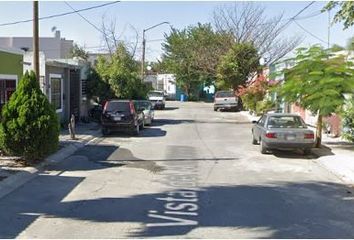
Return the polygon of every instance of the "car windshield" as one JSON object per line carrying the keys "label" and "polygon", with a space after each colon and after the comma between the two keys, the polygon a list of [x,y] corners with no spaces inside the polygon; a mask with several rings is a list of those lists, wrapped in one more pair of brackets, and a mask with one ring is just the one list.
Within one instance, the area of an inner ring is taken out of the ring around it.
{"label": "car windshield", "polygon": [[232,91],[229,91],[225,92],[217,92],[215,97],[218,98],[219,98],[234,97],[235,97],[235,96]]}
{"label": "car windshield", "polygon": [[269,118],[267,126],[269,127],[267,128],[306,128],[306,125],[300,117],[296,116],[273,116]]}
{"label": "car windshield", "polygon": [[130,107],[129,102],[110,101],[109,103],[108,101],[105,110],[105,111],[110,112],[130,112]]}
{"label": "car windshield", "polygon": [[148,95],[150,97],[163,97],[164,96],[162,92],[149,92]]}

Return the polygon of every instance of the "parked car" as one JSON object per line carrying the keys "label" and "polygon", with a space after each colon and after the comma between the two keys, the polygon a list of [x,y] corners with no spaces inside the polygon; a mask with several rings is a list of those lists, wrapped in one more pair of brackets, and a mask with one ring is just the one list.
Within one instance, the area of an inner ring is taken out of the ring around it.
{"label": "parked car", "polygon": [[154,110],[150,101],[146,100],[135,100],[134,102],[137,109],[142,109],[142,110],[144,114],[144,124],[147,125],[151,125],[154,119]]}
{"label": "parked car", "polygon": [[140,130],[144,128],[144,114],[142,109],[137,109],[134,105],[133,101],[129,100],[110,100],[105,103],[101,117],[102,131],[103,135],[109,135],[112,131],[123,130],[127,130],[132,132],[136,135],[139,135]]}
{"label": "parked car", "polygon": [[261,117],[258,121],[253,121],[254,125],[252,128],[252,144],[260,144],[260,150],[262,154],[266,153],[270,150],[275,149],[302,149],[304,152],[304,154],[309,154],[314,144],[314,132],[308,128],[304,121],[300,116],[295,114],[273,113],[267,113]]}
{"label": "parked car", "polygon": [[239,103],[238,98],[234,93],[233,91],[217,91],[214,97],[214,111],[218,111],[219,109],[226,110],[231,110],[235,111],[239,110]]}
{"label": "parked car", "polygon": [[165,93],[162,91],[150,91],[148,94],[148,100],[151,101],[152,105],[154,109],[164,109],[165,107]]}

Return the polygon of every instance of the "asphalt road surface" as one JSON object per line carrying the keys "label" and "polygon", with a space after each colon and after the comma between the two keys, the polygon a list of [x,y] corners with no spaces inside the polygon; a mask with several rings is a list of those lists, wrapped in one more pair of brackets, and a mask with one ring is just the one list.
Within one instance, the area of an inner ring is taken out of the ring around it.
{"label": "asphalt road surface", "polygon": [[354,238],[354,200],[352,189],[340,183],[340,181],[317,163],[315,156],[304,156],[297,152],[277,152],[265,155],[260,154],[259,147],[251,144],[250,123],[240,113],[222,112],[213,112],[212,104],[168,102],[166,110],[155,112],[156,120],[152,126],[147,128],[137,137],[120,133],[104,138],[100,138],[57,165],[50,166],[36,177],[0,200],[0,238],[143,238],[147,237],[188,238]]}

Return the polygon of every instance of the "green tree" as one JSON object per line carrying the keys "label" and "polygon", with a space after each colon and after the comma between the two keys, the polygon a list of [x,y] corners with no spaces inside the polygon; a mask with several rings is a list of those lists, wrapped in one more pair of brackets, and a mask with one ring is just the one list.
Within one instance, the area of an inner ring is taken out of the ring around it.
{"label": "green tree", "polygon": [[352,51],[354,51],[354,37],[350,37],[352,38],[349,38],[347,42],[347,47],[346,45],[347,49],[347,50]]}
{"label": "green tree", "polygon": [[284,84],[280,85],[279,93],[287,102],[299,104],[302,108],[307,109],[318,115],[316,137],[316,146],[319,147],[321,143],[322,133],[322,120],[323,116],[327,116],[333,113],[340,112],[345,102],[345,94],[354,92],[354,77],[353,63],[347,60],[345,56],[332,54],[328,51],[317,45],[307,48],[303,48],[297,49],[296,59],[295,57],[296,64],[292,69],[284,70],[285,80]]}
{"label": "green tree", "polygon": [[344,29],[346,29],[354,25],[354,1],[331,1],[326,4],[322,11],[329,11],[335,8],[339,7],[340,9],[336,13],[334,16],[333,21],[335,23],[340,22],[344,22]]}
{"label": "green tree", "polygon": [[111,59],[99,58],[95,69],[92,69],[88,80],[88,94],[92,97],[100,99],[100,101],[114,97],[122,99],[144,99],[150,89],[142,82],[139,76],[139,63],[133,59],[133,57],[127,49],[124,43],[120,42],[117,47],[116,51],[112,55]]}
{"label": "green tree", "polygon": [[340,51],[345,50],[345,48],[337,44],[333,44],[331,48],[331,51],[336,52]]}
{"label": "green tree", "polygon": [[230,47],[232,42],[232,39],[231,35],[214,32],[210,24],[199,24],[196,26],[191,26],[181,30],[173,29],[171,33],[165,36],[167,41],[163,44],[164,52],[162,66],[168,71],[175,74],[177,85],[184,90],[188,96],[197,94],[198,89],[202,83],[208,85],[216,81],[216,70],[220,57],[225,54]]}
{"label": "green tree", "polygon": [[228,89],[232,89],[236,92],[240,86],[244,86],[251,75],[258,71],[259,65],[259,60],[260,58],[257,51],[253,45],[249,43],[242,43],[238,44],[234,44],[230,50],[223,56],[219,65],[217,69],[218,74],[217,85],[220,88]]}
{"label": "green tree", "polygon": [[22,156],[28,161],[39,160],[51,153],[57,150],[59,141],[59,125],[58,118],[53,107],[49,102],[47,98],[40,89],[38,81],[36,79],[34,72],[30,73],[26,72],[20,81],[18,86],[8,102],[4,106],[2,110],[1,128],[0,135],[1,148],[8,154]]}
{"label": "green tree", "polygon": [[79,46],[78,44],[74,43],[74,44],[70,51],[69,57],[74,58],[72,57],[76,57],[80,58],[84,60],[88,60],[89,54],[88,56],[88,52],[85,51],[84,48]]}
{"label": "green tree", "polygon": [[96,102],[101,104],[104,100],[113,98],[115,96],[108,82],[104,81],[101,77],[100,75],[95,68],[90,68],[87,80],[86,91],[88,98],[93,100]]}

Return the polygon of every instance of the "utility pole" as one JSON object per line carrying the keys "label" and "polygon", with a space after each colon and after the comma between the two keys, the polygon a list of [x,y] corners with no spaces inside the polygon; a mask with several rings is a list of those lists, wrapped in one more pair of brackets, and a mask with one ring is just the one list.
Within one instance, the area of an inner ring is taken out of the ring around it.
{"label": "utility pole", "polygon": [[40,75],[39,68],[39,29],[38,5],[38,1],[33,1],[33,66],[36,76],[38,82],[40,78],[39,75]]}
{"label": "utility pole", "polygon": [[142,49],[142,53],[141,68],[141,80],[144,81],[144,70],[145,54],[145,48],[146,44],[145,35],[145,28],[143,31]]}
{"label": "utility pole", "polygon": [[141,79],[143,82],[144,78],[144,71],[145,53],[146,41],[145,36],[145,32],[161,25],[165,24],[169,24],[169,22],[162,22],[160,23],[145,29],[143,29],[143,33],[142,50],[142,54],[141,71]]}
{"label": "utility pole", "polygon": [[328,50],[330,47],[330,31],[331,23],[330,10],[328,12]]}

